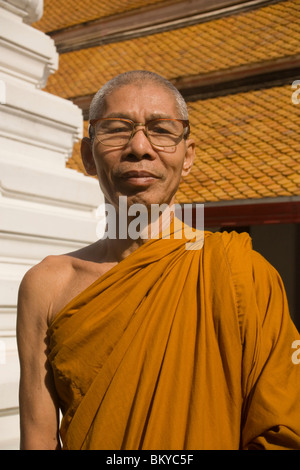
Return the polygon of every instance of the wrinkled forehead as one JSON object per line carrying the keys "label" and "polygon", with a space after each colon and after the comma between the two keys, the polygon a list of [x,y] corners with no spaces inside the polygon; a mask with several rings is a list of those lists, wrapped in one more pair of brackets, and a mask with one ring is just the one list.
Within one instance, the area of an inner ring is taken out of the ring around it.
{"label": "wrinkled forehead", "polygon": [[173,115],[177,113],[177,102],[175,96],[170,89],[158,83],[146,82],[141,83],[137,83],[122,85],[110,91],[104,98],[101,113],[104,118],[106,115],[120,113],[123,115],[131,112],[144,111],[145,114],[153,114],[177,117]]}

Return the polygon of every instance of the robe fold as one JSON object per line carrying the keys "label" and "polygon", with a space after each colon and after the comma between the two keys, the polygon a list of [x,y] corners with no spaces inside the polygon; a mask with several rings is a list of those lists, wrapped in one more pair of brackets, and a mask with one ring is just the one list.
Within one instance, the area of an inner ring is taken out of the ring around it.
{"label": "robe fold", "polygon": [[112,450],[261,449],[300,449],[300,365],[292,361],[292,345],[300,336],[290,318],[284,289],[277,271],[260,255],[253,250],[248,234],[206,232],[202,249],[186,250],[186,239],[151,239],[101,277],[68,304],[55,318],[49,328],[50,352],[49,357],[63,416],[60,431],[63,449],[75,450],[98,449]]}

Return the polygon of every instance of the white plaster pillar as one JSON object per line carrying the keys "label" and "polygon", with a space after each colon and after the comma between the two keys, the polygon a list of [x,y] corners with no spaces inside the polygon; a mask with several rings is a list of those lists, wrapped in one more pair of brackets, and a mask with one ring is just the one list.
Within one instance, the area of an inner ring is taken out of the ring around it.
{"label": "white plaster pillar", "polygon": [[17,295],[20,281],[27,270],[47,255],[64,253],[73,250],[96,240],[96,209],[103,200],[97,181],[65,167],[65,162],[72,153],[74,143],[82,136],[83,120],[81,110],[71,102],[42,91],[50,74],[58,68],[58,57],[53,40],[29,25],[42,16],[43,4],[42,0],[0,0],[0,449],[19,449],[18,389],[19,371],[15,330]]}

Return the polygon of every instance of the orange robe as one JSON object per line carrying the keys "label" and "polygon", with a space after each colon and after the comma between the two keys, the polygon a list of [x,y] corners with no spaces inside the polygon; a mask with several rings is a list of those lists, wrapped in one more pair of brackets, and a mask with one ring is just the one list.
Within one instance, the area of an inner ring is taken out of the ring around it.
{"label": "orange robe", "polygon": [[247,234],[205,232],[204,247],[197,250],[186,250],[185,240],[150,240],[101,277],[73,300],[57,315],[49,329],[50,359],[63,416],[60,433],[64,449],[152,450],[245,449],[300,449],[300,365],[292,362],[292,343],[300,337],[290,318],[284,289],[278,273],[262,256],[252,250],[251,241]]}

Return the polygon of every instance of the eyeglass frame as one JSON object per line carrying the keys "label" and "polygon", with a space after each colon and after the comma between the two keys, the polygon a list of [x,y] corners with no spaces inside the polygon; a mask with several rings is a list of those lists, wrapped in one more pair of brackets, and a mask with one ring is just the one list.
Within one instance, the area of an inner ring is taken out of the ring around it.
{"label": "eyeglass frame", "polygon": [[[171,147],[180,143],[183,138],[186,139],[188,138],[190,131],[190,125],[189,120],[186,120],[174,118],[156,118],[148,121],[144,123],[139,123],[126,118],[111,117],[113,118],[103,118],[93,119],[89,121],[88,132],[90,138],[93,139],[95,137],[101,144],[105,146],[114,148],[121,147],[125,147],[131,140],[134,136],[138,130],[135,130],[137,126],[145,126],[144,133],[150,144],[156,147]],[[107,120],[117,120],[129,122],[133,125],[132,132],[126,144],[122,145],[118,145],[114,146],[105,144],[99,140],[96,136],[91,135],[91,126],[95,131],[95,126],[98,121],[103,121]],[[147,132],[147,125],[152,122],[157,121],[166,121],[164,120],[181,122],[184,126],[182,134],[179,141],[175,144],[170,146],[153,144],[150,139]],[[185,134],[186,128],[188,133]]]}

